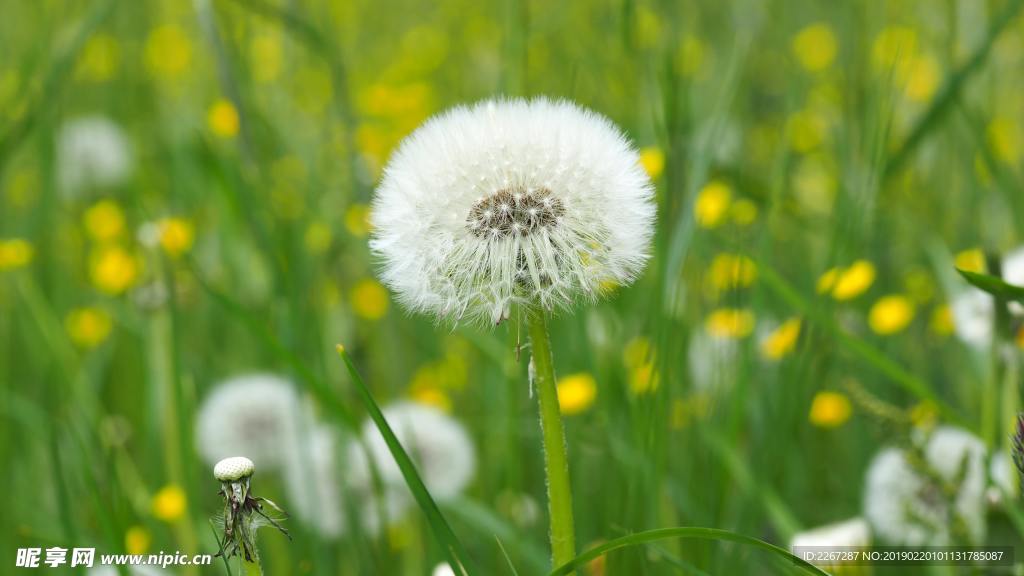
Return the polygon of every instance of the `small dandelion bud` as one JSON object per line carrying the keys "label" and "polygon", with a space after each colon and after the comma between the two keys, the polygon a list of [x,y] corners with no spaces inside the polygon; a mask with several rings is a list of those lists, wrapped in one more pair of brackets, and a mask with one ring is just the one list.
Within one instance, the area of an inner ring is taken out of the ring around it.
{"label": "small dandelion bud", "polygon": [[214,470],[214,474],[217,480],[224,482],[235,481],[245,477],[250,477],[254,472],[254,465],[252,461],[245,457],[230,457],[222,460],[215,465]]}

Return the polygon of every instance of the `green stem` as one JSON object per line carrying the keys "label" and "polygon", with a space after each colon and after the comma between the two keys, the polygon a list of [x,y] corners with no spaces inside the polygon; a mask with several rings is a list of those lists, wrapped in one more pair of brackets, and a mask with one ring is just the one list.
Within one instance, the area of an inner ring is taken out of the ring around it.
{"label": "green stem", "polygon": [[252,561],[246,561],[243,556],[241,561],[242,565],[242,573],[246,576],[263,576],[263,572],[259,560],[258,556]]}
{"label": "green stem", "polygon": [[537,392],[543,440],[548,493],[548,505],[550,520],[550,538],[554,566],[560,566],[572,560],[576,556],[571,490],[564,432],[559,408],[550,343],[544,311],[538,307],[527,312],[532,351],[533,383]]}

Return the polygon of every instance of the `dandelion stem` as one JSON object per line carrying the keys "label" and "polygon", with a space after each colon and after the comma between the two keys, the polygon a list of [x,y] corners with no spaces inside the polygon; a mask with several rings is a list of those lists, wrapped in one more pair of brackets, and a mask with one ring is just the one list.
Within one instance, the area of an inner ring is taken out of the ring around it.
{"label": "dandelion stem", "polygon": [[527,313],[531,345],[534,384],[537,393],[543,441],[548,493],[548,505],[550,520],[550,539],[554,566],[560,566],[572,560],[576,555],[571,490],[564,432],[558,401],[548,329],[544,309],[535,306]]}

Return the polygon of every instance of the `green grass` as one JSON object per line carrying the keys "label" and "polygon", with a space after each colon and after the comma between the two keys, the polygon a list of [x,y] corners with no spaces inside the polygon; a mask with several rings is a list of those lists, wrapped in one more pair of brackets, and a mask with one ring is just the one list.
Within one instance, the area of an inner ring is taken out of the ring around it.
{"label": "green grass", "polygon": [[[333,541],[292,517],[293,543],[269,531],[259,539],[267,574],[425,574],[446,558],[462,563],[468,574],[543,574],[551,572],[542,435],[527,378],[527,325],[515,319],[496,328],[437,326],[430,318],[408,315],[390,296],[383,314],[365,314],[356,288],[376,271],[357,210],[369,203],[389,151],[431,113],[498,94],[568,98],[609,116],[642,148],[665,158],[656,176],[658,220],[651,260],[642,278],[604,300],[548,319],[556,376],[587,372],[598,382],[594,405],[565,419],[579,569],[602,553],[606,574],[798,573],[799,568],[779,553],[795,532],[861,515],[865,469],[879,448],[905,440],[911,416],[930,406],[939,421],[974,431],[994,452],[1008,450],[1012,418],[1021,405],[1020,348],[974,350],[934,324],[933,316],[970,282],[998,291],[1000,301],[1020,299],[1020,289],[985,276],[957,273],[957,253],[977,247],[995,260],[1024,243],[1024,74],[1024,27],[1020,0],[871,2],[645,0],[542,2],[256,0],[43,2],[8,5],[0,30],[0,241],[22,237],[34,248],[30,263],[0,273],[0,490],[9,501],[0,533],[6,563],[19,547],[96,546],[98,554],[124,552],[131,528],[148,535],[147,551],[217,552],[208,521],[220,506],[216,483],[195,448],[194,417],[216,382],[246,371],[284,374],[312,399],[318,418],[347,436],[392,400],[410,397],[426,373],[477,445],[477,475],[465,495],[437,505],[403,464],[419,505],[381,536],[366,534],[355,514],[346,519],[349,536]],[[57,141],[65,121],[97,113],[120,123],[132,144],[133,171],[122,184],[68,194],[60,189]],[[715,179],[757,209],[752,223],[701,227],[698,194]],[[126,247],[142,264],[123,293],[104,293],[89,276],[93,254],[107,242]],[[730,357],[696,353],[713,310],[746,309],[756,320],[752,333],[732,341]],[[841,302],[816,289],[823,272],[862,259],[872,262],[876,277],[862,294]],[[141,245],[139,227],[165,217],[181,217],[194,228],[194,244],[180,256]],[[818,71],[803,68],[793,37],[814,22],[827,24],[836,41],[834,58]],[[871,305],[888,294],[905,294],[914,302],[914,318],[895,334],[881,335],[870,326]],[[722,253],[745,255],[758,269],[750,285],[713,291],[712,261]],[[1019,543],[1024,535],[1020,499],[989,512],[989,544]],[[810,422],[811,403],[820,391],[842,392],[853,404],[850,419],[831,429]],[[763,359],[759,341],[773,326],[793,316],[803,319],[795,349],[774,362]],[[109,315],[112,330],[91,347],[74,340],[67,315],[91,307]],[[118,203],[126,224],[111,242],[87,231],[85,213],[102,198]],[[153,513],[153,496],[169,484],[185,490],[186,509],[170,522]],[[875,38],[896,26],[913,30],[915,42],[879,59]],[[281,476],[257,471],[253,490],[290,509]],[[217,134],[208,116],[220,99],[237,111],[237,133]],[[648,364],[657,384],[637,393],[638,370]],[[1013,340],[1013,317],[1000,313],[998,338]],[[224,574],[221,561],[180,574]],[[649,343],[647,357],[630,358],[640,339]],[[333,353],[338,341],[348,350],[343,363]],[[351,511],[357,497],[339,486]]]}

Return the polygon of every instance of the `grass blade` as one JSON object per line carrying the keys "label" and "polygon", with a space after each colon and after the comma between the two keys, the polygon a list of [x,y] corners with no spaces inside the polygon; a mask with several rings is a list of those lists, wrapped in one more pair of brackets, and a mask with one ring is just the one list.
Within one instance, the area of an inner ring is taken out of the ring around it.
{"label": "grass blade", "polygon": [[552,571],[549,576],[562,576],[613,550],[632,546],[636,546],[667,539],[694,539],[728,541],[735,542],[768,551],[792,562],[808,573],[823,576],[829,576],[824,571],[791,554],[782,548],[761,540],[726,530],[698,527],[677,527],[652,530],[629,535],[612,540],[591,549]]}
{"label": "grass blade", "polygon": [[429,522],[433,535],[444,552],[448,562],[458,576],[467,576],[476,573],[464,548],[441,513],[437,505],[427,490],[413,463],[390,427],[343,346],[339,344],[337,350],[345,365],[372,420],[379,430],[417,503]]}
{"label": "grass blade", "polygon": [[957,271],[966,281],[975,287],[997,298],[1010,301],[1014,301],[1024,304],[1024,287],[1012,285],[995,276],[967,271],[958,268]]}

